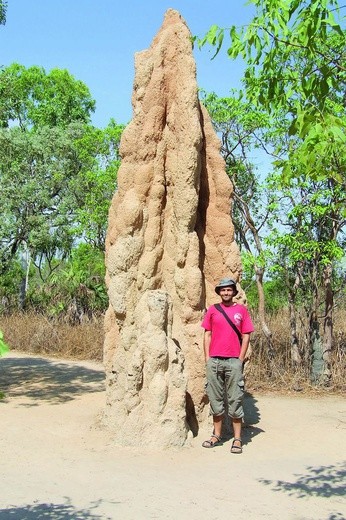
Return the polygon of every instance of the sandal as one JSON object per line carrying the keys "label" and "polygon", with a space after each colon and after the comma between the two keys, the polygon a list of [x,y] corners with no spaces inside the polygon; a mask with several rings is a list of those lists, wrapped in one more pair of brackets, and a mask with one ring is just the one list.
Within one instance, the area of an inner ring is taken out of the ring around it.
{"label": "sandal", "polygon": [[[242,452],[242,443],[241,439],[235,437],[232,443],[231,450],[230,448],[231,453],[236,454],[241,454]],[[236,446],[235,443],[236,442],[240,442],[240,446]]]}
{"label": "sandal", "polygon": [[[211,448],[221,443],[221,437],[213,433],[210,439],[205,441],[202,443],[202,447],[209,448]],[[212,441],[212,438],[218,439],[216,441]]]}

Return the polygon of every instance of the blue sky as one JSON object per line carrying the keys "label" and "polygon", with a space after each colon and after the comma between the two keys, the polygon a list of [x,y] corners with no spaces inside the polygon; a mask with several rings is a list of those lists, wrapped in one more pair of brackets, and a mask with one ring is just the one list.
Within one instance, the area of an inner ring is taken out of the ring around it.
{"label": "blue sky", "polygon": [[[27,66],[40,65],[48,71],[54,67],[68,69],[74,77],[85,82],[96,102],[96,110],[92,122],[99,127],[105,127],[112,116],[118,123],[126,123],[132,118],[131,98],[134,75],[134,53],[148,48],[162,23],[165,11],[170,7],[180,11],[193,35],[202,36],[213,23],[227,28],[231,25],[244,25],[251,19],[252,9],[241,0],[127,0],[8,0],[7,21],[5,26],[0,26],[0,65],[6,66],[14,62]],[[208,91],[215,91],[219,96],[228,95],[231,88],[239,87],[243,68],[242,63],[229,60],[224,49],[215,59],[211,61],[212,51],[205,48],[201,51],[195,50],[198,86]]]}

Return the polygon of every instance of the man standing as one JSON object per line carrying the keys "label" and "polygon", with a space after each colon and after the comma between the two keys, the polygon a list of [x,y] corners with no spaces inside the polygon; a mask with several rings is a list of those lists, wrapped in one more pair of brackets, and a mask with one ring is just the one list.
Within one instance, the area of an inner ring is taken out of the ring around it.
{"label": "man standing", "polygon": [[225,411],[224,406],[224,396],[227,395],[228,413],[232,421],[234,436],[231,448],[231,453],[242,454],[241,427],[244,414],[242,405],[244,392],[244,386],[242,369],[250,339],[250,335],[254,328],[247,309],[244,305],[233,302],[233,298],[238,292],[235,281],[230,278],[223,278],[214,290],[221,298],[221,304],[213,305],[208,309],[202,323],[204,330],[204,349],[206,364],[207,386],[207,392],[213,417],[214,430],[209,440],[203,442],[202,447],[211,448],[221,442],[222,423]]}

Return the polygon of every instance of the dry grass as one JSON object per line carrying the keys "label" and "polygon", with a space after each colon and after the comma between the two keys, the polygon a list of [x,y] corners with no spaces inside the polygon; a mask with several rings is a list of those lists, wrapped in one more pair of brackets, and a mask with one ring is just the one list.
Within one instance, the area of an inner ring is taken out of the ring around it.
{"label": "dry grass", "polygon": [[101,361],[103,356],[103,318],[83,323],[77,326],[59,321],[51,320],[42,315],[33,313],[19,313],[7,316],[0,316],[0,329],[3,331],[6,342],[12,349],[31,353],[63,358],[95,360]]}
{"label": "dry grass", "polygon": [[[292,369],[290,359],[289,327],[288,316],[283,312],[270,319],[269,324],[272,331],[275,354],[273,360],[268,361],[267,346],[256,319],[256,330],[252,338],[252,354],[251,359],[246,368],[246,383],[248,391],[281,393],[287,394],[300,392],[306,394],[317,395],[328,393],[338,394],[346,391],[346,325],[345,312],[340,312],[336,316],[334,333],[335,343],[332,359],[332,373],[331,384],[326,388],[317,387],[310,384],[308,367],[300,369]],[[103,352],[103,317],[77,325],[73,325],[60,321],[51,320],[42,315],[33,313],[20,313],[8,316],[0,316],[0,329],[4,332],[5,341],[10,345],[11,349],[61,358],[92,360],[102,361]]]}
{"label": "dry grass", "polygon": [[261,328],[255,317],[255,326],[256,330],[252,338],[252,351],[251,360],[246,369],[247,390],[282,392],[286,394],[301,392],[316,395],[331,393],[343,394],[346,390],[346,326],[345,311],[340,311],[335,314],[334,339],[334,345],[331,360],[331,379],[328,387],[312,385],[310,381],[310,368],[306,363],[300,368],[292,367],[290,353],[290,333],[288,313],[282,312],[268,319],[268,324],[273,334],[274,356],[272,360],[268,360],[266,340],[261,332]]}

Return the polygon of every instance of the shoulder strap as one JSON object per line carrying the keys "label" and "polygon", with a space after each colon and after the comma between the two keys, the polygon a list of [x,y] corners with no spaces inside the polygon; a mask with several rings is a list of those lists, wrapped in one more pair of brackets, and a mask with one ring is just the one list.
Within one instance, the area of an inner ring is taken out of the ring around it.
{"label": "shoulder strap", "polygon": [[242,336],[240,332],[233,322],[230,319],[223,309],[220,304],[215,304],[214,306],[225,318],[234,331],[237,334],[240,344],[242,340]]}

